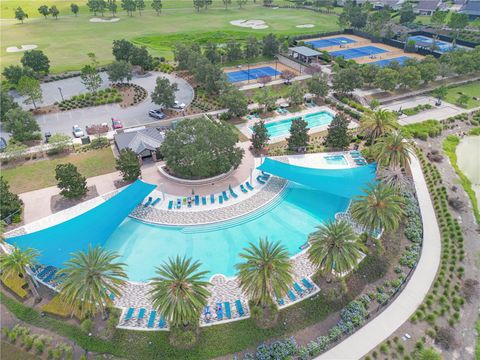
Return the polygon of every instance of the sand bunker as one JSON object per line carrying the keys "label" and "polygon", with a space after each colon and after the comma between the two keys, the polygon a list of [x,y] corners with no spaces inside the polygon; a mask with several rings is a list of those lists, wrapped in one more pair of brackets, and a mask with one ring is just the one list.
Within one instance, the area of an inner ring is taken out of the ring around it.
{"label": "sand bunker", "polygon": [[298,28],[312,28],[316,25],[312,24],[301,24],[296,26]]}
{"label": "sand bunker", "polygon": [[120,18],[105,19],[99,18],[92,18],[91,17],[90,22],[101,23],[116,22],[120,20]]}
{"label": "sand bunker", "polygon": [[21,52],[34,49],[38,47],[37,45],[22,45],[19,47],[14,46],[10,47],[7,47],[6,52],[10,53],[17,52]]}
{"label": "sand bunker", "polygon": [[233,26],[245,27],[253,29],[265,29],[269,27],[263,20],[235,20],[230,22],[230,24],[235,25]]}

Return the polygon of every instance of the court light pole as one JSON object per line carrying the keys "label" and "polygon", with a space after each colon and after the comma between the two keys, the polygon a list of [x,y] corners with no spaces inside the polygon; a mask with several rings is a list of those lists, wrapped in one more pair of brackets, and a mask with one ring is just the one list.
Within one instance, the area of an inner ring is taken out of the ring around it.
{"label": "court light pole", "polygon": [[63,93],[62,92],[62,88],[60,87],[58,87],[58,89],[60,93],[62,101],[64,101]]}

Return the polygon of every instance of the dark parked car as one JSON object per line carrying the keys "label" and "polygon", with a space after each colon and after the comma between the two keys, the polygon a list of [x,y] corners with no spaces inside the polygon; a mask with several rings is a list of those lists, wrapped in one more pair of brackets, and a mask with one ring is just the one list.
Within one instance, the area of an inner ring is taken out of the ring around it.
{"label": "dark parked car", "polygon": [[7,141],[2,137],[0,137],[0,152],[3,152],[7,146]]}
{"label": "dark parked car", "polygon": [[153,110],[149,111],[149,116],[154,118],[162,120],[161,119],[165,118],[166,115],[159,109],[155,110]]}

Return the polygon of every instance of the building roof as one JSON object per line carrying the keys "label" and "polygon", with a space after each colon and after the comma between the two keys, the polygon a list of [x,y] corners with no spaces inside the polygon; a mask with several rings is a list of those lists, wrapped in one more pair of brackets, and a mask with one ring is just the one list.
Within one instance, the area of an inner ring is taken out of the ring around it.
{"label": "building roof", "polygon": [[155,151],[163,142],[164,138],[164,134],[155,128],[148,128],[132,132],[127,132],[115,134],[114,137],[117,146],[120,151],[124,149],[129,148],[137,154],[139,154],[146,150]]}
{"label": "building roof", "polygon": [[295,47],[289,48],[289,50],[303,56],[308,57],[318,56],[322,54],[321,53],[315,50],[305,46],[299,46]]}
{"label": "building roof", "polygon": [[438,7],[440,3],[440,1],[438,0],[420,0],[418,4],[415,8],[418,10],[429,11],[435,11]]}
{"label": "building roof", "polygon": [[459,11],[459,13],[464,13],[468,15],[476,15],[480,16],[480,0],[470,0],[466,3],[465,3]]}

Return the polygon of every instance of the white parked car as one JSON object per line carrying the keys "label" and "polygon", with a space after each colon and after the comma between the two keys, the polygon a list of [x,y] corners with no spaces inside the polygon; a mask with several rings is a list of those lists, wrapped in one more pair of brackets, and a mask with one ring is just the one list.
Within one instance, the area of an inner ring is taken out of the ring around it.
{"label": "white parked car", "polygon": [[184,103],[180,103],[177,101],[175,101],[175,105],[172,107],[175,109],[180,110],[184,109],[186,105]]}
{"label": "white parked car", "polygon": [[78,125],[74,125],[72,129],[72,132],[75,138],[79,138],[84,136],[84,132],[82,130]]}

